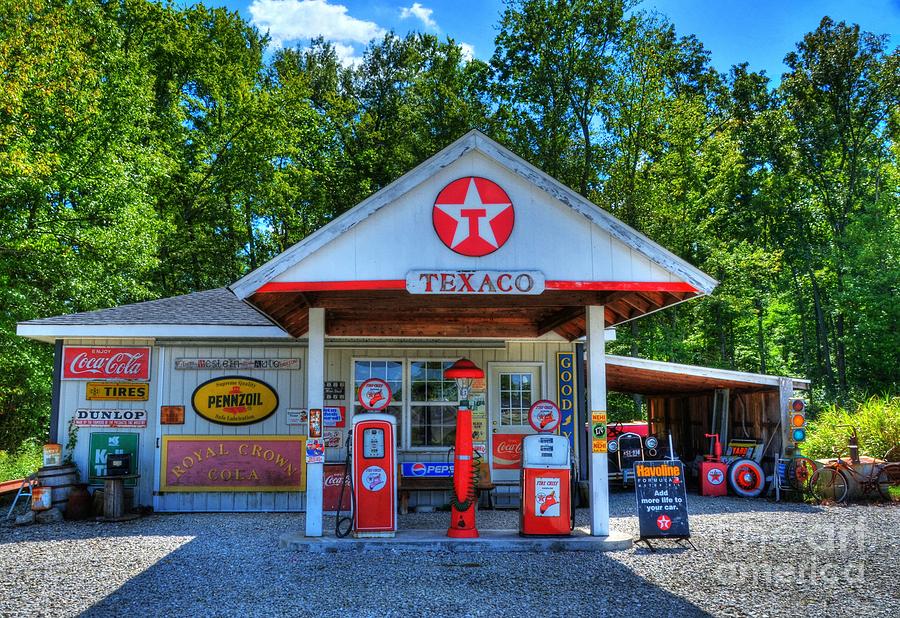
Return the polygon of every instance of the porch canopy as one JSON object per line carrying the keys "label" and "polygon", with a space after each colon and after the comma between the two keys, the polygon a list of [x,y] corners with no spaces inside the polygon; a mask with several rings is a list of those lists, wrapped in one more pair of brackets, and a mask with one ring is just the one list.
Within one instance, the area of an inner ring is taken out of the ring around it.
{"label": "porch canopy", "polygon": [[427,161],[230,287],[237,297],[248,301],[296,338],[308,333],[310,307],[325,309],[325,335],[331,337],[524,338],[552,337],[573,340],[586,334],[585,306],[604,306],[605,326],[614,325],[712,291],[717,282],[477,131],[472,131]]}

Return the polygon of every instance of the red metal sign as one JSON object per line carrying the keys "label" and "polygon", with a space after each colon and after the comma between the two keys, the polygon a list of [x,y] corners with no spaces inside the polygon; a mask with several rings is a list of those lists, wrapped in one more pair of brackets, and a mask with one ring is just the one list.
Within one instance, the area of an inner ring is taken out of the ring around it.
{"label": "red metal sign", "polygon": [[109,379],[148,380],[150,376],[150,369],[151,347],[70,347],[66,346],[64,350],[63,361],[63,379]]}
{"label": "red metal sign", "polygon": [[493,434],[492,441],[493,468],[498,469],[521,469],[522,441],[526,434]]}
{"label": "red metal sign", "polygon": [[391,401],[392,395],[391,389],[387,382],[378,378],[370,378],[361,383],[358,392],[358,401],[366,410],[373,411],[381,411],[388,407]]}
{"label": "red metal sign", "polygon": [[451,182],[441,190],[436,199],[432,212],[435,231],[442,242],[453,251],[464,256],[479,257],[492,253],[504,245],[511,235],[515,219],[514,208],[508,195],[499,185],[488,179],[477,177],[464,177]]}
{"label": "red metal sign", "polygon": [[345,512],[349,512],[351,507],[351,488],[349,475],[346,471],[346,467],[342,464],[325,464],[324,469],[323,511],[338,511],[338,502],[340,498],[341,484],[346,476],[346,485],[344,489],[343,501],[341,503],[341,510]]}
{"label": "red metal sign", "polygon": [[528,420],[533,429],[539,432],[555,432],[560,425],[561,417],[560,411],[557,405],[553,402],[549,400],[538,400],[530,407]]}
{"label": "red metal sign", "polygon": [[161,491],[305,491],[305,436],[163,436],[162,441],[162,465]]}

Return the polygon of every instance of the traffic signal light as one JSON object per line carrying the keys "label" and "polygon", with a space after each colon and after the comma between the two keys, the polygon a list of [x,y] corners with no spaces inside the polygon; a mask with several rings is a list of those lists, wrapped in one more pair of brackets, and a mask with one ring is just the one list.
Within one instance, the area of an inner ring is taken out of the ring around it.
{"label": "traffic signal light", "polygon": [[806,401],[802,399],[790,399],[789,408],[790,433],[792,442],[799,443],[806,439]]}

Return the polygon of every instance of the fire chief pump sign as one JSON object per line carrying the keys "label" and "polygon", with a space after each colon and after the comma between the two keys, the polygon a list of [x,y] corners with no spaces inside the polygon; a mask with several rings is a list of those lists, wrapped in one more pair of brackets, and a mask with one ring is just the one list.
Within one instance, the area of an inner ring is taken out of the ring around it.
{"label": "fire chief pump sign", "polygon": [[72,380],[124,379],[129,380],[149,380],[151,347],[85,347],[65,346],[63,353],[63,379]]}

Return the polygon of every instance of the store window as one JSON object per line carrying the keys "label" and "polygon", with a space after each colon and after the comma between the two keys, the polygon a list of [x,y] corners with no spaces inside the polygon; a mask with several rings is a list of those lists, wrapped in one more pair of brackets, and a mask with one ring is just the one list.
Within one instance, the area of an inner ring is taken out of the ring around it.
{"label": "store window", "polygon": [[355,360],[354,365],[354,387],[353,396],[354,414],[367,412],[359,403],[357,397],[360,384],[370,378],[380,378],[388,383],[392,392],[391,404],[380,412],[392,414],[396,418],[397,435],[402,436],[403,402],[404,398],[403,387],[403,361],[385,360]]}
{"label": "store window", "polygon": [[410,366],[410,446],[415,447],[432,447],[449,448],[455,444],[456,413],[458,404],[458,393],[455,381],[443,379],[444,370],[452,365],[454,361],[411,361]]}
{"label": "store window", "polygon": [[528,415],[533,397],[533,374],[529,372],[500,372],[500,417],[501,425],[508,426],[518,426],[528,424]]}

